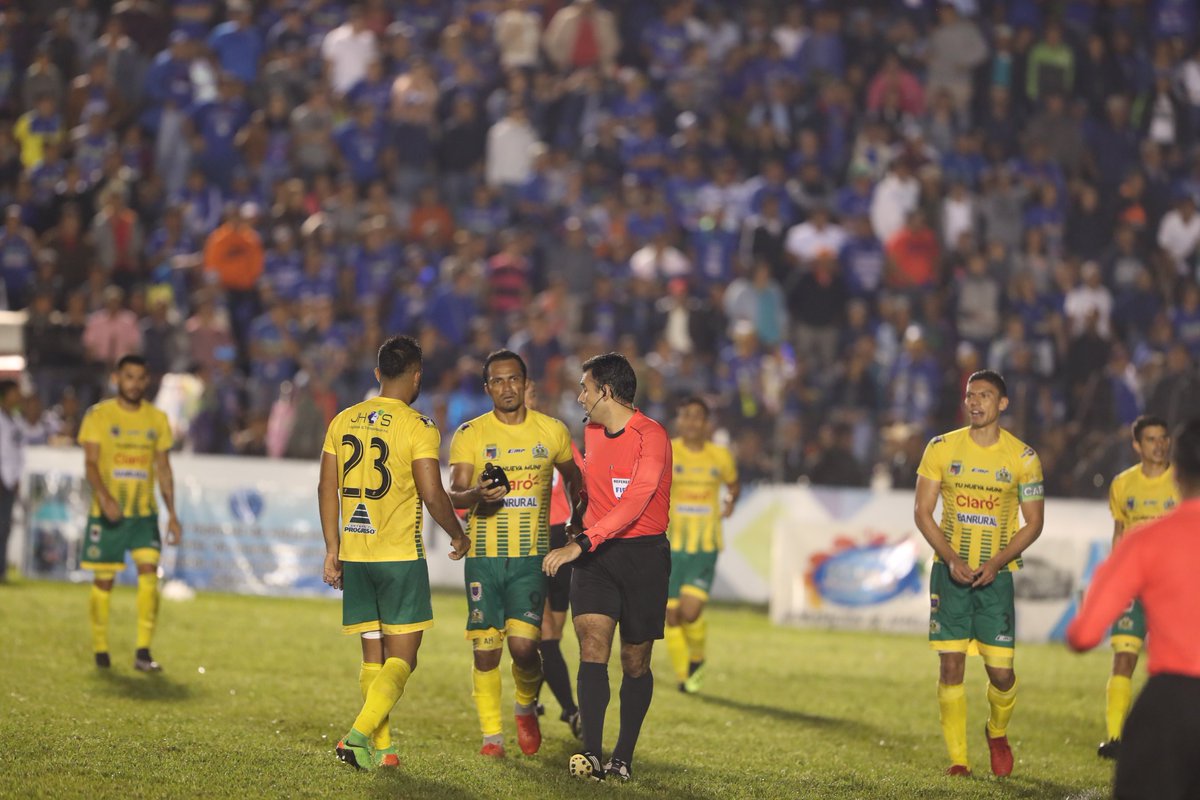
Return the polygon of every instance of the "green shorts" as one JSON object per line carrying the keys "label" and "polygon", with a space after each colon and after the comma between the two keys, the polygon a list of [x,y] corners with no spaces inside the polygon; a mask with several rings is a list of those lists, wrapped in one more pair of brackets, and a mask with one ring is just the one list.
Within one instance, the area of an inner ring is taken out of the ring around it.
{"label": "green shorts", "polygon": [[158,523],[158,516],[124,517],[114,524],[101,515],[88,517],[86,534],[81,561],[82,569],[119,571],[125,568],[125,552],[146,549],[161,551],[161,541]]}
{"label": "green shorts", "polygon": [[930,581],[930,596],[931,606],[929,639],[932,647],[941,652],[959,652],[982,655],[987,665],[999,667],[1012,666],[1015,639],[1015,610],[1012,572],[1003,570],[990,585],[978,588],[956,583],[951,578],[945,563],[935,562],[932,567]]}
{"label": "green shorts", "polygon": [[362,562],[343,562],[343,632],[349,634],[377,631],[390,635],[411,633],[432,627],[433,620],[427,562],[423,558],[408,561]]}
{"label": "green shorts", "polygon": [[690,594],[706,601],[712,588],[718,551],[689,553],[679,550],[673,550],[671,554],[671,569],[668,593],[669,600],[677,600],[681,594]]}
{"label": "green shorts", "polygon": [[1140,653],[1146,634],[1146,624],[1144,610],[1140,602],[1135,598],[1121,617],[1117,619],[1111,630],[1111,645],[1114,651],[1119,652]]}
{"label": "green shorts", "polygon": [[540,636],[541,625],[548,585],[546,576],[542,571],[543,555],[522,557],[470,557],[466,558],[464,574],[468,605],[466,637],[472,640],[488,640],[485,644],[489,646],[496,645],[505,633],[538,640]]}

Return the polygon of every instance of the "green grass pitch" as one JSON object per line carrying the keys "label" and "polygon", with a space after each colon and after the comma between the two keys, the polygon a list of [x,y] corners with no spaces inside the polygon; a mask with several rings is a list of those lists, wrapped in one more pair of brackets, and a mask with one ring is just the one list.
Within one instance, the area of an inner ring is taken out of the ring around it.
{"label": "green grass pitch", "polygon": [[[478,756],[478,729],[470,691],[470,649],[461,632],[466,600],[454,593],[435,594],[436,626],[426,634],[417,669],[391,721],[404,760],[401,770],[359,774],[333,758],[333,744],[348,728],[359,707],[357,639],[340,635],[340,606],[333,601],[202,594],[190,602],[164,602],[154,652],[166,671],[153,677],[133,672],[134,594],[130,587],[115,590],[111,634],[114,665],[106,675],[93,668],[86,616],[87,586],[24,581],[0,588],[0,797],[160,798],[223,797],[505,798],[668,797],[726,800],[730,798],[1099,798],[1108,796],[1112,767],[1094,754],[1102,733],[1108,649],[1079,658],[1059,646],[1022,646],[1017,655],[1020,695],[1010,734],[1018,761],[1011,779],[991,779],[983,731],[986,709],[984,674],[978,658],[968,663],[972,780],[943,778],[946,759],[937,721],[935,657],[920,637],[777,629],[756,609],[717,607],[710,610],[710,672],[700,697],[677,693],[661,644],[655,657],[656,692],[628,785],[580,783],[568,777],[565,764],[575,745],[547,689],[543,750],[533,758],[520,756],[511,717],[505,719],[510,757],[496,762]],[[614,660],[606,748],[616,740],[618,665]],[[503,667],[506,703],[511,702],[512,683],[507,658]],[[578,648],[569,632],[563,649],[572,665]]]}

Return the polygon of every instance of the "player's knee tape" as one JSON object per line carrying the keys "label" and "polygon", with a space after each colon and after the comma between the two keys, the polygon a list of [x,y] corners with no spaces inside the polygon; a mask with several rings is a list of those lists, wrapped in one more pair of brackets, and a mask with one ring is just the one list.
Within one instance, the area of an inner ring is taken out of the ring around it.
{"label": "player's knee tape", "polygon": [[474,651],[491,651],[503,649],[503,633],[495,629],[489,629],[485,631],[473,631],[471,637]]}
{"label": "player's knee tape", "polygon": [[366,631],[361,633],[361,638],[367,640],[377,640],[382,639],[382,631],[378,630],[372,631]]}

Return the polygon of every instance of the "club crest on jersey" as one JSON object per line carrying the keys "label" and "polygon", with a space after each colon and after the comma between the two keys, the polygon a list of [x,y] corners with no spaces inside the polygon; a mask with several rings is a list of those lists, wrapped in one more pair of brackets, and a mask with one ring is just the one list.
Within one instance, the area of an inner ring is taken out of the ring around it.
{"label": "club crest on jersey", "polygon": [[149,429],[146,434],[148,440],[152,442],[156,440],[157,436],[157,431],[153,429]]}
{"label": "club crest on jersey", "polygon": [[115,438],[120,436],[121,430],[118,425],[113,425],[110,429],[111,436]]}
{"label": "club crest on jersey", "polygon": [[101,525],[96,524],[89,527],[89,541],[94,542],[99,542],[101,537]]}
{"label": "club crest on jersey", "polygon": [[92,545],[87,548],[87,554],[89,558],[95,559],[100,557],[101,551],[98,545]]}
{"label": "club crest on jersey", "polygon": [[1128,497],[1125,501],[1126,510],[1131,512],[1135,509],[1136,501],[1134,497]]}
{"label": "club crest on jersey", "polygon": [[1012,475],[1007,469],[1002,467],[1001,469],[997,471],[995,477],[998,482],[1005,483],[1012,483]]}
{"label": "club crest on jersey", "polygon": [[495,459],[498,457],[499,449],[497,445],[493,444],[490,444],[484,447],[484,458],[489,459]]}
{"label": "club crest on jersey", "polygon": [[532,455],[534,458],[545,459],[549,457],[549,453],[547,448],[540,442],[532,449]]}
{"label": "club crest on jersey", "polygon": [[481,582],[471,582],[469,585],[469,593],[472,601],[477,601],[481,600],[483,592]]}
{"label": "club crest on jersey", "polygon": [[940,607],[940,596],[936,594],[930,594],[930,601],[931,613],[937,613]]}
{"label": "club crest on jersey", "polygon": [[953,476],[957,476],[961,474],[963,469],[963,465],[961,461],[955,461],[950,464],[949,470],[949,474]]}
{"label": "club crest on jersey", "polygon": [[1164,503],[1164,510],[1169,511],[1175,507],[1176,501],[1172,498],[1168,498]]}

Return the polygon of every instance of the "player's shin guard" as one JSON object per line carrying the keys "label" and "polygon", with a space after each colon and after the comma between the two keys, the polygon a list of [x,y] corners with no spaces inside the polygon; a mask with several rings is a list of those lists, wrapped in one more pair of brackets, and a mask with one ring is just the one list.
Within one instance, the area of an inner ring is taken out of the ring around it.
{"label": "player's shin guard", "polygon": [[136,646],[138,649],[149,648],[154,634],[159,605],[158,576],[155,572],[138,573],[136,596],[137,628]]}
{"label": "player's shin guard", "polygon": [[93,651],[99,653],[108,651],[108,625],[110,613],[111,597],[111,589],[102,589],[92,584],[89,600],[89,615],[92,637]]}
{"label": "player's shin guard", "polygon": [[577,688],[582,726],[582,738],[583,750],[599,756],[602,750],[604,720],[611,693],[608,677],[608,668],[606,663],[590,662],[581,662],[578,673]]}
{"label": "player's shin guard", "polygon": [[[367,698],[369,689],[382,670],[382,664],[366,662],[362,662],[360,666],[359,681],[360,688],[364,702]],[[390,717],[386,715],[375,731],[369,733],[372,744],[376,750],[386,748],[391,745],[390,726]]]}
{"label": "player's shin guard", "polygon": [[1131,678],[1120,675],[1111,675],[1107,683],[1106,698],[1106,721],[1108,740],[1120,739],[1123,726],[1131,705],[1132,693],[1132,683]]}
{"label": "player's shin guard", "polygon": [[403,694],[412,670],[409,664],[402,659],[393,657],[386,659],[374,681],[370,685],[361,711],[353,725],[353,730],[369,737],[373,734],[390,714],[392,709]]}
{"label": "player's shin guard", "polygon": [[562,654],[560,640],[545,639],[540,642],[539,647],[542,657],[544,678],[565,714],[569,715],[574,713],[578,710],[573,698],[568,668]]}
{"label": "player's shin guard", "polygon": [[1016,700],[1017,684],[1015,680],[1013,684],[1008,691],[1001,691],[989,682],[987,690],[987,697],[990,708],[990,713],[987,725],[988,736],[994,738],[1006,735],[1007,727],[1014,709]]}
{"label": "player's shin guard", "polygon": [[939,682],[937,692],[940,711],[940,719],[943,735],[952,765],[967,766],[967,700],[964,684],[948,685]]}
{"label": "player's shin guard", "polygon": [[472,695],[477,708],[482,733],[485,737],[502,734],[501,709],[501,675],[498,667],[487,671],[481,671],[473,667],[472,672],[473,690]]}
{"label": "player's shin guard", "polygon": [[688,678],[689,668],[689,645],[682,625],[666,625],[664,632],[664,636],[669,658],[678,681],[682,683]]}
{"label": "player's shin guard", "polygon": [[700,663],[705,660],[707,636],[707,619],[702,615],[693,622],[689,623],[683,623],[682,628],[687,641],[690,661],[694,663]]}
{"label": "player's shin guard", "polygon": [[620,728],[617,741],[612,753],[612,759],[632,764],[634,751],[646,715],[650,706],[653,694],[653,674],[648,669],[645,674],[638,677],[624,676],[620,691]]}
{"label": "player's shin guard", "polygon": [[514,660],[511,668],[514,681],[514,688],[515,702],[522,706],[533,706],[536,702],[543,678],[543,674],[539,658],[538,666],[532,670],[523,669]]}

